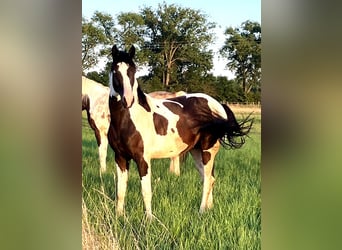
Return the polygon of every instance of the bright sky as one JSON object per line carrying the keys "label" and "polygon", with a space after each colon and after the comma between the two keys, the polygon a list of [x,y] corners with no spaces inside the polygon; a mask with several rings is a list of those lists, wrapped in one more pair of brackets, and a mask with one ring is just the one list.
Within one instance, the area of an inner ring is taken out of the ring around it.
{"label": "bright sky", "polygon": [[223,45],[225,40],[224,31],[226,28],[231,26],[235,28],[241,25],[241,23],[247,20],[254,21],[261,23],[261,0],[172,0],[168,1],[158,0],[127,0],[122,2],[113,0],[82,0],[82,15],[89,19],[96,10],[110,14],[115,18],[121,12],[138,12],[145,7],[152,7],[153,10],[157,9],[159,3],[165,2],[169,5],[174,4],[186,8],[190,8],[201,11],[201,13],[206,15],[208,21],[217,23],[217,28],[215,29],[216,35],[216,39],[210,48],[215,52],[213,74],[215,75],[228,76],[228,78],[233,78],[233,73],[225,68],[227,61],[219,57],[217,52]]}

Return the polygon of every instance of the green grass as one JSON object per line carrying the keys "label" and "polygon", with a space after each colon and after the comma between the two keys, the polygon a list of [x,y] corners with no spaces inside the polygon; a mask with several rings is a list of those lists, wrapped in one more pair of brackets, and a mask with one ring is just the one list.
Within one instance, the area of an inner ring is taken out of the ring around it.
{"label": "green grass", "polygon": [[181,165],[181,176],[177,177],[169,172],[169,159],[152,160],[152,187],[153,191],[152,206],[153,214],[157,217],[151,222],[145,220],[144,209],[141,192],[140,180],[135,163],[131,162],[125,206],[126,212],[125,217],[116,217],[115,212],[116,187],[114,161],[114,155],[110,147],[108,148],[107,172],[100,177],[96,140],[92,131],[84,118],[82,130],[83,134],[82,155],[83,172],[82,176],[84,208],[87,212],[87,219],[101,249],[113,249],[113,244],[121,249],[261,249],[261,183],[260,170],[261,140],[260,136],[261,126],[260,115],[257,115],[250,136],[242,148],[235,150],[226,150],[221,148],[215,160],[215,176],[216,180],[213,193],[214,199],[214,208],[203,214],[198,213],[202,194],[202,183],[199,175],[190,156]]}

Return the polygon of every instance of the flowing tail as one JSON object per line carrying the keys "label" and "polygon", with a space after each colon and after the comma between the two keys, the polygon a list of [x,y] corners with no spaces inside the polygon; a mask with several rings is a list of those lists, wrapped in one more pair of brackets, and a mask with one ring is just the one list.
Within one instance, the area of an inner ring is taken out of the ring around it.
{"label": "flowing tail", "polygon": [[225,104],[222,104],[226,112],[228,118],[228,122],[226,123],[226,127],[224,136],[220,138],[220,142],[222,146],[230,148],[240,148],[245,142],[245,137],[247,136],[251,129],[254,121],[254,119],[250,117],[252,115],[250,114],[245,118],[239,122],[237,122],[237,121],[234,114],[230,108]]}

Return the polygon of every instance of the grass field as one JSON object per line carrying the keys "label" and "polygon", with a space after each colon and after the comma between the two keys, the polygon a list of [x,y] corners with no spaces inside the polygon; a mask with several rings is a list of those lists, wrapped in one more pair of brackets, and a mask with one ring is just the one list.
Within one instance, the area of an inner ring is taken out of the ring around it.
{"label": "grass field", "polygon": [[214,208],[203,214],[198,213],[202,194],[202,182],[190,155],[181,166],[181,175],[178,177],[168,172],[169,159],[160,159],[152,161],[152,188],[153,192],[152,205],[152,210],[156,218],[151,222],[145,220],[144,209],[141,192],[140,180],[135,163],[131,162],[125,206],[126,212],[125,217],[117,217],[115,213],[116,185],[113,151],[108,146],[107,172],[100,177],[97,146],[93,132],[84,116],[82,126],[82,183],[83,187],[82,208],[82,241],[83,249],[261,249],[261,184],[260,167],[261,145],[261,121],[260,114],[256,114],[253,127],[245,144],[241,149],[233,150],[226,150],[221,148],[215,160],[215,176],[216,180],[213,193],[214,201]]}

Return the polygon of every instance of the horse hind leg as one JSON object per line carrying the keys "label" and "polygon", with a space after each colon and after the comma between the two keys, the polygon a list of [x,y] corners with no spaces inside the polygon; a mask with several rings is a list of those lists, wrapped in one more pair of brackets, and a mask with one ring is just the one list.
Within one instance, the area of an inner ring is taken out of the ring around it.
{"label": "horse hind leg", "polygon": [[191,152],[194,157],[196,165],[200,172],[202,177],[203,183],[203,188],[202,199],[200,207],[200,211],[201,213],[208,209],[213,208],[213,188],[215,180],[214,175],[214,169],[213,169],[215,157],[219,149],[219,142],[216,142],[212,148],[205,150],[192,150]]}
{"label": "horse hind leg", "polygon": [[196,167],[200,174],[202,181],[204,180],[204,166],[202,160],[202,154],[200,149],[192,149],[190,152],[194,160],[195,164]]}
{"label": "horse hind leg", "polygon": [[211,148],[202,152],[202,158],[204,166],[204,183],[202,201],[201,205],[201,209],[202,213],[205,209],[209,209],[213,207],[213,188],[215,180],[214,175],[214,160],[219,150],[220,144],[218,140]]}
{"label": "horse hind leg", "polygon": [[169,171],[174,174],[178,176],[180,176],[180,160],[179,156],[174,156],[176,157],[171,157],[170,160],[170,167]]}

